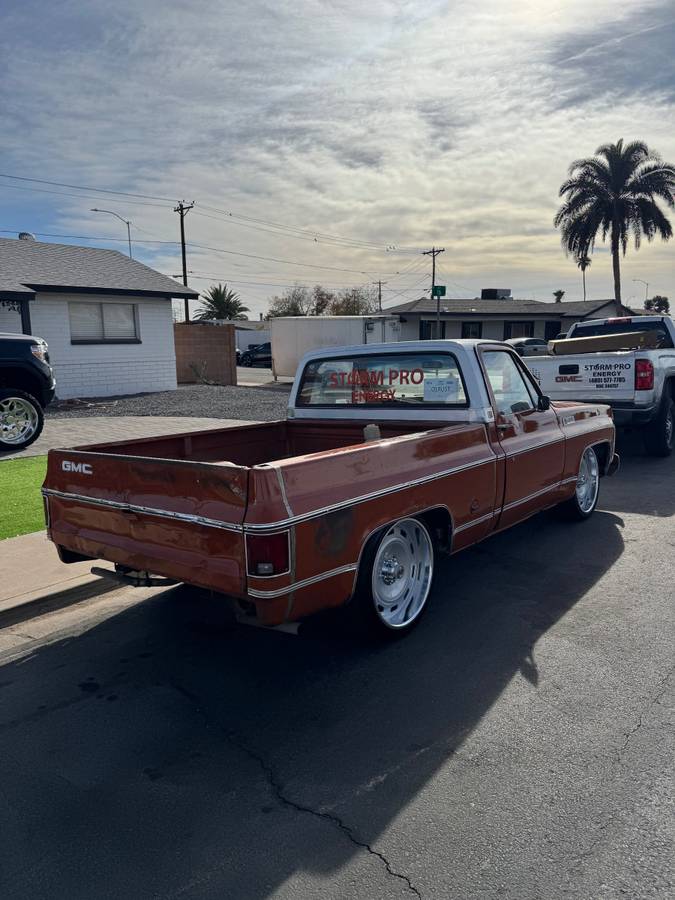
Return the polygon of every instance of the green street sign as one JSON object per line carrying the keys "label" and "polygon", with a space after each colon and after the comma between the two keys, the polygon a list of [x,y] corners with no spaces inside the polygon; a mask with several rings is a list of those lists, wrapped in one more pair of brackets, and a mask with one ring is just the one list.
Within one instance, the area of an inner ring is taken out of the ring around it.
{"label": "green street sign", "polygon": [[446,286],[442,285],[434,285],[432,297],[444,297],[446,294]]}

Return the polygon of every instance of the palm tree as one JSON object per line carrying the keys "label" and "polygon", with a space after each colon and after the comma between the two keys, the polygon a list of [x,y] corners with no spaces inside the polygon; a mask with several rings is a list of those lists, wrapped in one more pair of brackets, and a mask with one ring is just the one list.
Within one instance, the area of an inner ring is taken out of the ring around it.
{"label": "palm tree", "polygon": [[249,309],[243,305],[237,293],[227,288],[227,285],[220,284],[211,286],[202,296],[202,307],[194,317],[199,320],[222,319],[235,320],[246,320]]}
{"label": "palm tree", "polygon": [[565,198],[554,219],[555,226],[560,227],[563,247],[578,257],[592,252],[598,233],[604,242],[609,234],[613,265],[614,296],[618,315],[621,311],[620,250],[625,255],[631,233],[637,250],[643,235],[650,241],[658,235],[665,241],[673,235],[671,224],[659,205],[659,200],[672,209],[675,205],[675,166],[664,162],[640,140],[625,144],[621,138],[616,144],[605,144],[598,148],[594,157],[577,160],[569,167],[569,178],[560,186],[559,195]]}
{"label": "palm tree", "polygon": [[586,269],[590,267],[592,263],[591,257],[584,252],[576,257],[576,261],[577,267],[582,271],[583,293],[583,300],[586,301],[586,280],[585,275]]}

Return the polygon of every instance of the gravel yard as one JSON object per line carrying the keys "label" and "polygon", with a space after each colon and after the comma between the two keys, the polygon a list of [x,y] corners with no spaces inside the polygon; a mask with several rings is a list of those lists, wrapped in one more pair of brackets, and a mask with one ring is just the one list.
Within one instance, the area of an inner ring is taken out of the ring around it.
{"label": "gravel yard", "polygon": [[77,404],[55,404],[47,409],[46,418],[76,418],[92,416],[165,416],[206,417],[260,421],[266,421],[285,418],[290,385],[269,389],[250,387],[191,385],[172,391],[142,394],[115,398],[88,399]]}

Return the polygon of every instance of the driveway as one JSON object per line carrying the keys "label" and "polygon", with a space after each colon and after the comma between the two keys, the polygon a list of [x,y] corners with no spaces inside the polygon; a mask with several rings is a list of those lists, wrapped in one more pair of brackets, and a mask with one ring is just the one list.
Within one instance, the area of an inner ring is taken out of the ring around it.
{"label": "driveway", "polygon": [[170,416],[94,416],[54,418],[47,417],[43,431],[37,441],[29,447],[17,453],[0,453],[0,460],[42,455],[53,449],[113,441],[121,441],[167,434],[210,429],[246,424],[240,420],[232,420],[213,418]]}
{"label": "driveway", "polygon": [[6,651],[0,654],[0,730],[2,734],[0,894],[4,899],[261,900],[265,898],[484,900],[664,898],[672,894],[672,670],[675,522],[675,461],[625,455],[621,474],[602,485],[600,510],[588,522],[569,525],[546,513],[440,564],[430,609],[418,628],[404,641],[372,649],[316,625],[297,636],[240,627],[230,632],[200,625],[199,596],[185,588],[118,590],[4,629]]}

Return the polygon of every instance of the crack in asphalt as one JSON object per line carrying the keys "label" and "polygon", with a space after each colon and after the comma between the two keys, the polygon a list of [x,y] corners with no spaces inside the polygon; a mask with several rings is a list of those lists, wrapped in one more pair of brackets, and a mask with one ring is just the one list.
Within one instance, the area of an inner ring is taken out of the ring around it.
{"label": "crack in asphalt", "polygon": [[[385,855],[367,842],[358,838],[350,827],[337,815],[312,808],[293,800],[284,794],[283,788],[276,776],[272,765],[259,753],[243,741],[237,733],[218,725],[219,730],[230,744],[256,763],[264,774],[271,793],[280,805],[323,820],[336,827],[352,844],[378,859],[384,866],[389,876],[402,882],[409,892],[422,900],[422,895],[408,876],[395,870]],[[171,686],[194,705],[207,724],[212,724],[198,696],[173,680]]]}
{"label": "crack in asphalt", "polygon": [[644,718],[659,701],[664,694],[667,688],[667,682],[675,671],[675,667],[672,667],[659,682],[659,691],[653,697],[639,714],[636,724],[625,734],[623,745],[616,750],[616,762],[620,761],[634,735],[642,728]]}

